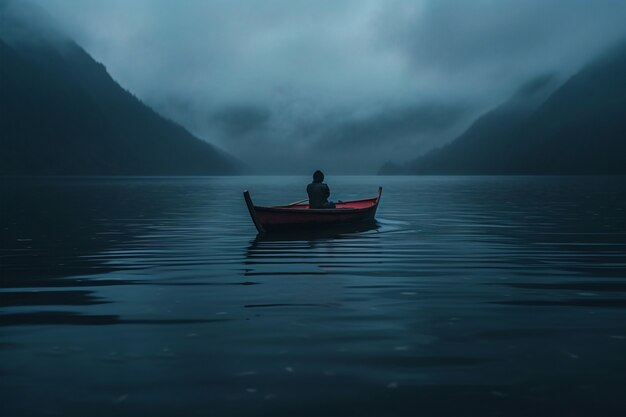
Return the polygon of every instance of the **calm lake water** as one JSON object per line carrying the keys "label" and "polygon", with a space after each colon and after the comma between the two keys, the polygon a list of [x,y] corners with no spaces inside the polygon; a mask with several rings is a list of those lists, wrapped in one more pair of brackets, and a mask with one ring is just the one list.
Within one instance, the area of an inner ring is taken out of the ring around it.
{"label": "calm lake water", "polygon": [[374,196],[380,184],[384,189],[376,228],[356,233],[258,239],[240,192],[248,188],[256,204],[271,205],[304,199],[308,177],[99,178],[1,179],[0,410],[3,416],[221,416],[508,415],[626,415],[626,178],[614,177],[328,177],[334,200]]}

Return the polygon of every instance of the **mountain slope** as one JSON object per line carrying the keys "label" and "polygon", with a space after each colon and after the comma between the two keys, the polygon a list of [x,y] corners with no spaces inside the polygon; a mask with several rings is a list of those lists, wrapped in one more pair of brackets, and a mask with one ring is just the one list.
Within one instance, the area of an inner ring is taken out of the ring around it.
{"label": "mountain slope", "polygon": [[117,84],[106,71],[105,67],[94,60],[79,46],[70,40],[46,40],[6,41],[0,40],[0,175],[182,175],[225,174],[237,172],[235,161],[207,143],[195,137],[181,126],[159,115]]}
{"label": "mountain slope", "polygon": [[613,174],[626,173],[626,94],[626,42],[584,68],[568,80],[548,97],[535,106],[517,106],[519,93],[508,102],[481,117],[463,134],[449,145],[417,159],[407,167],[410,173],[447,174]]}

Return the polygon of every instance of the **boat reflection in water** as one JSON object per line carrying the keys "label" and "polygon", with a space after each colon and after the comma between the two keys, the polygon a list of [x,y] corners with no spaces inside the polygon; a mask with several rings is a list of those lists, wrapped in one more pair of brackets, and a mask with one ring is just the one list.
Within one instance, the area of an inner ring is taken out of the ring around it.
{"label": "boat reflection in water", "polygon": [[255,238],[251,240],[246,252],[245,269],[244,276],[281,276],[324,275],[348,272],[355,267],[362,268],[370,259],[379,257],[382,251],[380,244],[381,225],[374,221],[367,224],[345,225],[322,229],[295,230],[270,233],[259,233]]}
{"label": "boat reflection in water", "polygon": [[256,243],[267,242],[289,241],[293,242],[302,241],[307,241],[311,243],[315,243],[315,241],[319,241],[335,239],[353,239],[359,237],[358,235],[367,232],[378,231],[381,226],[375,219],[374,221],[354,224],[336,225],[331,227],[323,228],[312,228],[297,230],[284,229],[275,231],[271,233],[259,233],[252,242]]}

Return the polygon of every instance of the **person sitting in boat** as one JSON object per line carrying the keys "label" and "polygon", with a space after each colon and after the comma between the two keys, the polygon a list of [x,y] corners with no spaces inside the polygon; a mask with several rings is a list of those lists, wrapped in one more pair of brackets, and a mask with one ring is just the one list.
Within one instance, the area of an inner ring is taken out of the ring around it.
{"label": "person sitting in boat", "polygon": [[319,169],[313,175],[313,182],[307,186],[307,193],[309,197],[309,208],[314,209],[318,209],[335,208],[335,204],[327,199],[330,197],[330,191],[327,184],[323,183],[324,175]]}

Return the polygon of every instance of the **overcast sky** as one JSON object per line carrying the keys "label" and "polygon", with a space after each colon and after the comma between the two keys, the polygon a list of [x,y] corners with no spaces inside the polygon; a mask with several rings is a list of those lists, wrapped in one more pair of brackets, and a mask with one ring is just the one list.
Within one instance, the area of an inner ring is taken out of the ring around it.
{"label": "overcast sky", "polygon": [[330,172],[374,172],[387,160],[403,162],[458,135],[476,116],[506,99],[526,81],[550,72],[563,79],[626,34],[626,0],[324,0],[308,1],[286,0],[101,0],[31,0],[46,10],[63,29],[108,69],[118,82],[164,115],[179,122],[200,137],[215,144],[263,172],[306,172],[318,167]]}

